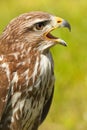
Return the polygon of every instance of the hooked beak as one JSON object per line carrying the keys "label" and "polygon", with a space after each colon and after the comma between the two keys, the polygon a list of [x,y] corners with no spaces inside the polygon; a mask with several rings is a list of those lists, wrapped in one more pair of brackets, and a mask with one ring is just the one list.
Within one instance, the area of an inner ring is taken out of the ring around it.
{"label": "hooked beak", "polygon": [[50,32],[55,29],[57,28],[64,27],[65,27],[69,29],[69,31],[71,31],[71,27],[69,23],[65,20],[59,17],[54,17],[54,19],[52,23],[53,24],[55,24],[51,26],[53,27],[46,33],[46,37],[50,40],[54,40],[53,41],[60,44],[64,46],[67,46],[67,43],[63,40],[57,37],[54,37]]}
{"label": "hooked beak", "polygon": [[59,17],[55,17],[55,18],[57,22],[57,26],[60,27],[65,27],[69,29],[69,31],[71,31],[71,27],[69,23],[65,20]]}

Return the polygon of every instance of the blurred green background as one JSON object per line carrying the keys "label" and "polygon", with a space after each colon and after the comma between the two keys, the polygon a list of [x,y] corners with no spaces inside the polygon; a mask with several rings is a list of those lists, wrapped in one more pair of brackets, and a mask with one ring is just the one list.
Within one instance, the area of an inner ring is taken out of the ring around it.
{"label": "blurred green background", "polygon": [[64,47],[59,45],[56,46],[51,49],[53,55],[55,66],[55,73],[56,77],[55,90],[53,102],[48,116],[45,121],[38,130],[87,130],[87,0],[0,0],[0,34],[4,28],[9,22],[11,19],[19,15],[20,14],[25,12],[29,12],[33,10],[39,10],[48,12],[61,17],[68,20],[71,24],[72,28],[72,32],[70,33],[65,29],[59,29],[53,32],[56,35],[62,38],[67,41],[68,45],[68,47]]}

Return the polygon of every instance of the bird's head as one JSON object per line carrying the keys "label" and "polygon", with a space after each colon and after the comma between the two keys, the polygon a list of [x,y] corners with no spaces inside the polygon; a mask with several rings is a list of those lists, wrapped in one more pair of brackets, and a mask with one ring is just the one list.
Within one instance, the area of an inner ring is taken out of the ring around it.
{"label": "bird's head", "polygon": [[14,41],[19,41],[19,43],[23,42],[28,45],[33,47],[33,48],[37,49],[42,52],[48,49],[56,44],[60,44],[66,46],[66,42],[63,40],[59,38],[52,35],[51,32],[53,30],[57,28],[63,27],[67,27],[70,31],[71,29],[70,24],[65,20],[59,17],[54,16],[48,13],[43,12],[39,12],[38,11],[34,12],[28,13],[23,14],[11,21],[9,25],[7,27],[5,31],[7,30],[7,31],[9,35],[8,35],[10,39],[14,39]]}

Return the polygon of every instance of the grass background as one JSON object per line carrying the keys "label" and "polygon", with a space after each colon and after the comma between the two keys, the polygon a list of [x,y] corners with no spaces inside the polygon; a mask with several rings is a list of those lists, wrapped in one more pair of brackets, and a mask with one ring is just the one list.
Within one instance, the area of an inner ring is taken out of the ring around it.
{"label": "grass background", "polygon": [[58,45],[52,48],[51,50],[54,58],[55,68],[56,81],[55,86],[55,92],[53,102],[48,116],[45,121],[38,130],[87,130],[87,0],[0,0],[0,34],[4,28],[9,22],[11,19],[17,16],[22,13],[27,12],[34,10],[37,10],[46,11],[66,19],[71,23],[72,28],[72,32],[70,33],[65,29],[61,29],[54,31],[54,34],[62,38],[67,41],[68,45],[68,47],[66,48],[62,46]]}

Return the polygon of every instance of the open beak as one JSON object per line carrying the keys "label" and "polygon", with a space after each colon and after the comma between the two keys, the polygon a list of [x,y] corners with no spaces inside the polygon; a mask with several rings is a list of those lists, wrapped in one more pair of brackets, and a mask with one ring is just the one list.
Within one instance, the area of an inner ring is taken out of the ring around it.
{"label": "open beak", "polygon": [[54,17],[53,21],[54,19],[54,21],[51,23],[55,25],[52,25],[52,28],[46,33],[46,37],[50,40],[54,40],[53,41],[60,44],[64,46],[67,46],[67,43],[63,40],[59,38],[52,35],[51,32],[53,30],[57,28],[64,27],[68,28],[69,30],[70,31],[71,31],[71,27],[69,23],[65,20],[59,17]]}

